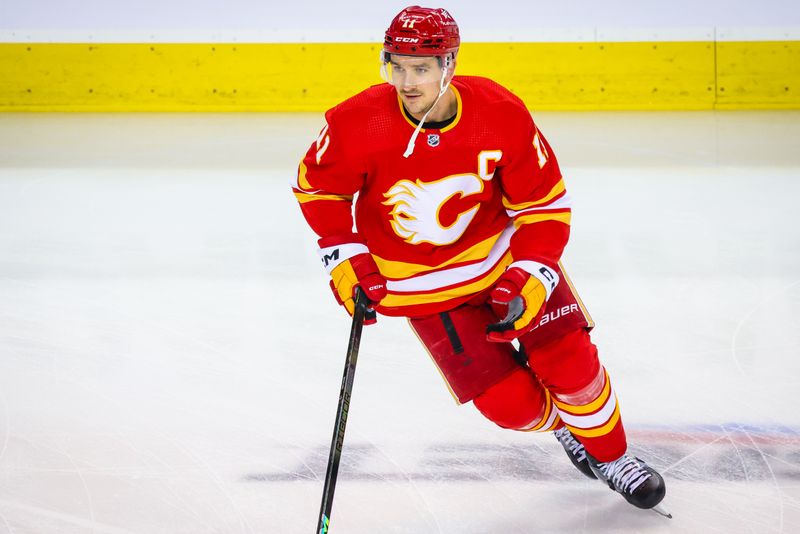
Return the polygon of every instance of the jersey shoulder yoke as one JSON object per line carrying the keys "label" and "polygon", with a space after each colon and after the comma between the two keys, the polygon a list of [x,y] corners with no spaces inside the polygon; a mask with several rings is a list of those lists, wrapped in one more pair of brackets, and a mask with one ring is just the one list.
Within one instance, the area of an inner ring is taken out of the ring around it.
{"label": "jersey shoulder yoke", "polygon": [[396,101],[395,89],[390,85],[386,83],[372,86],[345,100],[327,111],[325,115],[327,120],[346,121],[354,119],[363,118],[386,112],[390,105]]}

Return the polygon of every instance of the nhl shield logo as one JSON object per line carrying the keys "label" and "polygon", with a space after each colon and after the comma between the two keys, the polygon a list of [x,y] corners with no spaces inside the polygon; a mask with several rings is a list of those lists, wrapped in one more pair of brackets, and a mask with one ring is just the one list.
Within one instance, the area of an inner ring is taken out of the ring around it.
{"label": "nhl shield logo", "polygon": [[429,134],[427,138],[427,142],[429,146],[434,147],[438,146],[440,142],[440,138],[438,134]]}

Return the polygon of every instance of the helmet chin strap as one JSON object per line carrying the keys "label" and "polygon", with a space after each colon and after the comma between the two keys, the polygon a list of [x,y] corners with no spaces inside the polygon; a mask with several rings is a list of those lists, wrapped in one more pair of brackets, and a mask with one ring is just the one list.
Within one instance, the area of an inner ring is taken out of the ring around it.
{"label": "helmet chin strap", "polygon": [[408,158],[413,153],[417,137],[428,116],[435,107],[448,88],[450,83],[449,81],[445,82],[448,71],[448,67],[444,67],[443,70],[440,82],[440,90],[438,95],[434,102],[420,120],[413,133],[409,141],[406,149],[403,155],[404,158]]}

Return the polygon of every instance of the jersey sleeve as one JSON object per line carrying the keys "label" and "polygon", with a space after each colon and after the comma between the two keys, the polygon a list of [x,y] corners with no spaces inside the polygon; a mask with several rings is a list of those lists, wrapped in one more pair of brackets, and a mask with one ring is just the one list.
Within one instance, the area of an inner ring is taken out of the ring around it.
{"label": "jersey sleeve", "polygon": [[326,115],[326,123],[316,140],[312,143],[305,156],[299,165],[296,177],[292,184],[292,189],[307,222],[314,232],[322,238],[353,233],[352,201],[355,194],[364,185],[365,173],[358,170],[357,160],[347,151],[345,134],[347,129],[338,125],[330,110]]}
{"label": "jersey sleeve", "polygon": [[510,145],[509,159],[501,169],[501,184],[503,196],[503,204],[516,229],[511,241],[510,246],[514,261],[533,261],[555,269],[569,237],[571,214],[571,203],[555,155],[526,110],[519,117],[518,135]]}

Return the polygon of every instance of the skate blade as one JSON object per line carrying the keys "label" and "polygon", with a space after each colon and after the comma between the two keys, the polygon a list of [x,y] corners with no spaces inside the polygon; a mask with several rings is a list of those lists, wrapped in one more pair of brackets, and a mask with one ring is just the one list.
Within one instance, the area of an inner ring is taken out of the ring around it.
{"label": "skate blade", "polygon": [[662,516],[671,520],[673,516],[662,507],[659,505],[652,508],[650,509]]}

